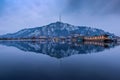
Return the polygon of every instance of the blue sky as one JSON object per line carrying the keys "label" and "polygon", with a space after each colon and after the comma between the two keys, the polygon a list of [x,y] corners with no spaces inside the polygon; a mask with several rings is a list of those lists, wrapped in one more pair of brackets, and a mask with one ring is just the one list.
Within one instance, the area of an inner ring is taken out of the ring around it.
{"label": "blue sky", "polygon": [[65,22],[75,25],[87,26],[91,26],[91,27],[103,29],[103,30],[108,31],[120,36],[119,32],[120,26],[120,0],[0,0],[0,35],[2,34],[15,32],[24,28],[27,28],[36,27],[49,24],[49,23],[58,21],[58,17],[60,12],[62,15],[62,21]]}

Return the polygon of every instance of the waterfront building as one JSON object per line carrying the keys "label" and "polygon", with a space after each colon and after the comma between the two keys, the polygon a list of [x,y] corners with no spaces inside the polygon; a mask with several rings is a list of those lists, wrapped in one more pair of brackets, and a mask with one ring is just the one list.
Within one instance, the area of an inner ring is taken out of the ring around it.
{"label": "waterfront building", "polygon": [[88,36],[90,37],[86,36],[85,35],[84,40],[89,41],[105,41],[109,40],[107,41],[112,40],[109,36],[110,35],[101,35],[99,36]]}

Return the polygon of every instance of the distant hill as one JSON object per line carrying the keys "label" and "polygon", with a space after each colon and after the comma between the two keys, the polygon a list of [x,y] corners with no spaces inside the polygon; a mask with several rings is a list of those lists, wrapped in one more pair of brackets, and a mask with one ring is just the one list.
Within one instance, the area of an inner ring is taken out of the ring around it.
{"label": "distant hill", "polygon": [[0,36],[0,38],[30,38],[35,37],[37,38],[41,36],[57,37],[64,36],[69,36],[73,34],[79,34],[85,36],[95,36],[102,35],[106,34],[111,36],[115,36],[114,34],[107,32],[106,32],[103,30],[89,27],[83,26],[76,26],[65,23],[59,22],[54,22],[56,23],[52,23],[48,25],[34,28],[24,29],[19,31],[15,33],[3,35]]}

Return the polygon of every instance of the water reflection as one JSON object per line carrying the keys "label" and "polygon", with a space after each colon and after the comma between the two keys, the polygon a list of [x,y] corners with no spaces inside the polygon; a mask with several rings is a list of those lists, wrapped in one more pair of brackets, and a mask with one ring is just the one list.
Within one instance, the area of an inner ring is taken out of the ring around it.
{"label": "water reflection", "polygon": [[52,42],[47,42],[31,41],[0,41],[0,43],[1,45],[12,46],[17,48],[23,51],[28,52],[33,52],[43,54],[50,55],[48,56],[54,57],[60,59],[58,58],[62,58],[77,54],[84,54],[95,53],[103,51],[107,49],[114,48],[115,46],[119,46],[118,45],[117,43],[112,43],[96,42],[89,42],[77,43],[73,43],[67,42],[69,43],[60,42],[56,43]]}

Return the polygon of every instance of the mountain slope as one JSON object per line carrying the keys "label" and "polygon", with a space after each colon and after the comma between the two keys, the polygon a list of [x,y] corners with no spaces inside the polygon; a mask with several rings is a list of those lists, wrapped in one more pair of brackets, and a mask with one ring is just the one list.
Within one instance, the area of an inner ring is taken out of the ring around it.
{"label": "mountain slope", "polygon": [[89,36],[102,35],[107,34],[111,36],[115,36],[115,35],[104,31],[100,29],[93,28],[82,26],[74,26],[66,23],[58,22],[54,22],[56,23],[52,23],[48,25],[40,27],[25,29],[24,29],[12,34],[8,34],[0,36],[0,38],[27,38],[36,37],[36,38],[40,36],[45,36],[56,37],[65,36],[69,36],[73,34],[79,34],[85,36]]}

